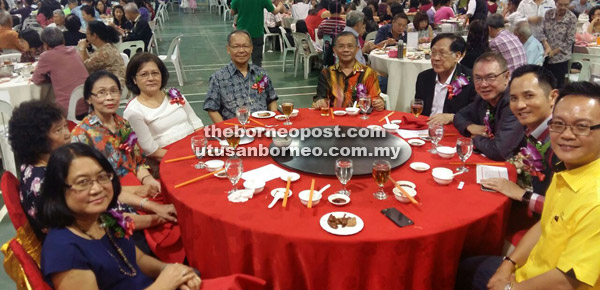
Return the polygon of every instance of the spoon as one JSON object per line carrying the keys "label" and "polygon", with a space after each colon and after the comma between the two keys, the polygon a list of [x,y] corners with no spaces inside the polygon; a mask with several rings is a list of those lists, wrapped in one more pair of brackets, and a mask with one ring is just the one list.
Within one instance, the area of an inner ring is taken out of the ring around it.
{"label": "spoon", "polygon": [[465,173],[465,171],[460,171],[458,172],[453,174],[453,177],[461,174]]}
{"label": "spoon", "polygon": [[280,190],[276,192],[272,202],[268,205],[268,208],[273,208],[274,206],[277,202],[278,201],[284,197],[285,190],[283,191]]}
{"label": "spoon", "polygon": [[321,190],[317,192],[322,196],[322,193],[331,186],[329,185],[331,184],[327,184],[327,185],[320,189]]}
{"label": "spoon", "polygon": [[389,119],[386,115],[385,119],[388,125],[391,124]]}

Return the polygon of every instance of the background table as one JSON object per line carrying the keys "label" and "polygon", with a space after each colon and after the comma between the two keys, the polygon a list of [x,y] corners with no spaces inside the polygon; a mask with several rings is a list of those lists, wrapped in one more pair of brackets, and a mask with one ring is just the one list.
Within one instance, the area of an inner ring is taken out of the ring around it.
{"label": "background table", "polygon": [[397,111],[410,112],[410,101],[414,99],[416,82],[418,74],[423,71],[431,68],[431,61],[423,59],[413,61],[406,58],[402,59],[390,58],[385,54],[378,54],[372,51],[369,57],[370,66],[378,72],[388,75],[387,93],[391,104],[390,108]]}
{"label": "background table", "polygon": [[[432,181],[431,170],[419,174],[407,166],[412,161],[426,161],[433,167],[442,166],[454,169],[455,165],[449,165],[449,161],[458,161],[458,156],[447,161],[427,152],[431,145],[426,146],[413,148],[413,155],[409,161],[392,172],[392,177],[397,180],[410,180],[416,183],[420,206],[399,203],[392,195],[392,183],[386,184],[385,191],[391,196],[385,201],[376,200],[372,194],[377,187],[371,176],[353,177],[348,187],[352,192],[350,205],[336,208],[324,199],[311,210],[300,204],[297,193],[310,187],[311,178],[315,178],[317,189],[329,184],[333,185],[324,194],[324,198],[342,188],[337,178],[302,174],[300,179],[290,185],[294,195],[289,199],[287,208],[283,208],[280,201],[273,209],[266,208],[272,199],[269,193],[272,189],[286,186],[282,180],[276,179],[267,183],[264,191],[245,203],[238,204],[227,202],[226,191],[232,187],[228,180],[214,177],[174,190],[174,185],[207,172],[193,169],[196,159],[160,164],[161,181],[177,209],[183,242],[190,264],[200,270],[205,278],[227,275],[231,273],[246,273],[265,279],[269,289],[452,289],[461,253],[472,254],[500,254],[510,200],[502,195],[481,191],[475,181],[475,168],[471,166],[471,172],[457,176],[449,186],[441,186]],[[335,236],[324,231],[319,224],[319,218],[332,211],[347,211],[360,216],[365,222],[364,230],[353,236]],[[301,109],[298,117],[292,118],[293,126],[320,126],[333,124],[363,126],[374,124],[388,112],[374,112],[366,122],[355,116],[321,117],[319,111]],[[415,226],[399,228],[380,213],[381,209],[396,207],[415,222]],[[190,155],[190,136],[172,145],[163,160]],[[274,163],[270,157],[243,157],[245,171]],[[269,145],[271,141],[263,137],[245,146]],[[442,139],[441,144],[453,146],[456,140],[455,136]],[[469,161],[485,161],[483,157],[474,154]],[[273,119],[263,120],[266,124],[283,124]],[[464,190],[457,190],[458,181],[465,181]],[[397,112],[390,119],[399,119],[403,113]],[[509,172],[513,178],[515,174],[512,167]],[[457,132],[452,128],[447,126],[449,132]],[[216,147],[217,141],[210,141]]]}
{"label": "background table", "polygon": [[27,101],[37,99],[42,99],[47,100],[54,101],[54,94],[50,83],[41,85],[40,86],[36,85],[32,82],[19,76],[19,77],[14,78],[7,82],[0,84],[0,91],[7,91],[10,96],[10,102],[13,107],[17,106],[21,103]]}

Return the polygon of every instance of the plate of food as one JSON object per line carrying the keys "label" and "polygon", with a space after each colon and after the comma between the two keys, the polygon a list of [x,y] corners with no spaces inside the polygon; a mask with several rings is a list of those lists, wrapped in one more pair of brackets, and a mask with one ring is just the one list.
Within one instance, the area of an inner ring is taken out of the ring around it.
{"label": "plate of food", "polygon": [[261,119],[265,119],[270,118],[276,115],[275,112],[269,111],[258,111],[251,114],[251,116],[255,118]]}
{"label": "plate of food", "polygon": [[345,236],[355,234],[361,231],[364,227],[364,223],[362,219],[356,215],[348,212],[343,212],[331,212],[326,214],[321,217],[320,222],[321,227],[326,231],[332,234]]}

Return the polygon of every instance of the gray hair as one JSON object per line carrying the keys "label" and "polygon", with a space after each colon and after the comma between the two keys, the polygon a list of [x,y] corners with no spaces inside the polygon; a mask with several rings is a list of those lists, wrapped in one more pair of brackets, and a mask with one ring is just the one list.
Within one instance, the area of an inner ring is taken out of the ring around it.
{"label": "gray hair", "polygon": [[518,23],[517,23],[514,29],[514,34],[519,37],[519,36],[524,38],[525,39],[529,39],[529,38],[532,34],[530,24],[526,21],[522,21]]}
{"label": "gray hair", "polygon": [[504,20],[503,15],[495,13],[497,14],[493,14],[487,17],[486,22],[489,28],[490,27],[498,29],[499,28],[504,28]]}
{"label": "gray hair", "polygon": [[124,12],[129,12],[137,14],[139,14],[139,10],[136,4],[134,3],[127,3],[124,7]]}
{"label": "gray hair", "polygon": [[60,45],[63,45],[65,41],[64,38],[63,33],[56,27],[48,27],[44,28],[41,34],[41,38],[42,42],[46,44],[51,48],[53,48]]}
{"label": "gray hair", "polygon": [[57,9],[53,11],[53,15],[57,15],[62,18],[66,18],[65,17],[64,11],[60,9]]}
{"label": "gray hair", "polygon": [[229,45],[231,43],[231,39],[233,35],[238,34],[245,34],[248,38],[252,46],[252,38],[249,33],[248,31],[244,30],[235,30],[230,33],[229,34],[227,38],[227,44]]}
{"label": "gray hair", "polygon": [[12,17],[7,11],[1,10],[0,11],[0,26],[3,26],[10,25],[11,21],[12,21]]}
{"label": "gray hair", "polygon": [[364,22],[364,15],[362,12],[353,10],[346,14],[346,26],[351,27],[353,27],[360,23]]}

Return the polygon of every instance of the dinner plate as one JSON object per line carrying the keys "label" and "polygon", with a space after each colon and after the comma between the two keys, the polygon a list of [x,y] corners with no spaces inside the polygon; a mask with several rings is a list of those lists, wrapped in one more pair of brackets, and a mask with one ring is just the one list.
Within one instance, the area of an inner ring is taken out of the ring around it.
{"label": "dinner plate", "polygon": [[425,141],[418,139],[409,139],[407,142],[411,145],[416,147],[420,147],[424,145],[425,143]]}
{"label": "dinner plate", "polygon": [[[251,137],[246,135],[242,137],[241,137],[240,141],[238,145],[243,145],[248,144],[254,141],[254,137]],[[220,145],[223,146],[229,146],[229,144],[227,142],[227,140],[221,140]]]}
{"label": "dinner plate", "polygon": [[275,112],[269,111],[258,111],[251,114],[251,116],[255,118],[261,119],[265,119],[270,118],[276,115]]}
{"label": "dinner plate", "polygon": [[[321,217],[320,222],[320,226],[327,232],[336,235],[346,236],[355,234],[361,231],[364,227],[364,223],[362,219],[356,215],[348,212],[338,211],[340,212],[331,212],[326,214]],[[340,218],[346,215],[346,217],[356,217],[356,225],[353,227],[346,227],[342,228],[339,224],[337,229],[331,228],[327,222],[330,215],[337,217],[335,218]]]}
{"label": "dinner plate", "polygon": [[426,163],[422,162],[414,162],[410,164],[410,168],[418,172],[424,172],[430,169],[430,165]]}
{"label": "dinner plate", "polygon": [[288,118],[285,117],[285,115],[278,115],[274,117],[276,118],[275,119],[279,120],[280,121],[284,121]]}

